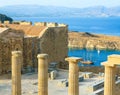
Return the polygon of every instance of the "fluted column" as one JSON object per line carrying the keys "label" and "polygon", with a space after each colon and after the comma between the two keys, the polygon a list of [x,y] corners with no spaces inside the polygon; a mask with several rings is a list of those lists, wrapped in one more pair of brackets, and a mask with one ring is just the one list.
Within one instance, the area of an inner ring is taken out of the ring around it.
{"label": "fluted column", "polygon": [[46,54],[40,54],[37,56],[38,60],[38,95],[48,95],[48,55]]}
{"label": "fluted column", "polygon": [[79,95],[79,80],[78,82],[79,72],[78,61],[82,60],[82,59],[74,57],[71,57],[64,59],[69,62],[69,82],[68,86],[69,84],[68,91],[68,95]]}
{"label": "fluted column", "polygon": [[105,76],[104,89],[104,95],[115,95],[115,75],[116,67],[114,66],[115,67],[107,66],[105,64]]}
{"label": "fluted column", "polygon": [[22,52],[20,51],[13,51],[12,54],[12,95],[21,95],[21,67],[22,61],[21,60],[22,56]]}

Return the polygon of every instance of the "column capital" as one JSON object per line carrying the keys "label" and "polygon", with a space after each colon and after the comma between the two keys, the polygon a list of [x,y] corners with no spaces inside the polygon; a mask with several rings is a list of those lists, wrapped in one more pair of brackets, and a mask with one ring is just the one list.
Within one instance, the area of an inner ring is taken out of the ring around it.
{"label": "column capital", "polygon": [[113,63],[106,61],[107,62],[102,62],[101,65],[111,67],[113,67],[117,66]]}
{"label": "column capital", "polygon": [[76,57],[68,57],[64,59],[66,60],[64,61],[72,62],[76,62],[76,63],[83,60],[82,58]]}
{"label": "column capital", "polygon": [[47,59],[48,58],[48,54],[38,54],[37,56],[38,60],[39,58],[43,59]]}
{"label": "column capital", "polygon": [[22,55],[22,51],[12,51],[12,56],[21,56]]}
{"label": "column capital", "polygon": [[109,55],[108,57],[108,61],[104,62],[101,63],[101,65],[112,67],[117,66],[115,65],[120,65],[120,55],[114,54],[113,55]]}
{"label": "column capital", "polygon": [[120,65],[120,55],[114,54],[113,55],[109,55],[108,58],[108,62],[111,62],[117,65]]}

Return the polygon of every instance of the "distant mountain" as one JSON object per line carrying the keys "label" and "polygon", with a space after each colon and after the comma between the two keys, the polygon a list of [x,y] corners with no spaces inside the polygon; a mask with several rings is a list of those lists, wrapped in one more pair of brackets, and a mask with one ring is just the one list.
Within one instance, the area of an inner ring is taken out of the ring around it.
{"label": "distant mountain", "polygon": [[6,14],[13,17],[25,17],[23,16],[32,17],[92,17],[90,16],[95,17],[107,17],[116,16],[114,17],[120,16],[120,6],[117,7],[107,8],[103,6],[88,7],[86,8],[72,8],[64,7],[48,6],[32,5],[15,5],[13,6],[9,6],[1,7],[0,9],[0,13]]}
{"label": "distant mountain", "polygon": [[6,20],[10,21],[11,23],[13,20],[13,19],[3,14],[0,14],[0,21],[3,22]]}

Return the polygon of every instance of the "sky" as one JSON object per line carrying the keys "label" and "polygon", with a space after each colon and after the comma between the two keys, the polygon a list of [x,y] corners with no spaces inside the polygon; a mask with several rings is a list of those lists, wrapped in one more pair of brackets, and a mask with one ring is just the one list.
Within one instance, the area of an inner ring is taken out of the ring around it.
{"label": "sky", "polygon": [[102,5],[103,6],[110,7],[119,6],[120,4],[120,0],[0,0],[0,7],[10,5],[24,5],[22,4],[27,5],[44,5],[49,6],[47,5],[57,6],[72,7],[78,8],[82,8],[92,6],[97,6]]}

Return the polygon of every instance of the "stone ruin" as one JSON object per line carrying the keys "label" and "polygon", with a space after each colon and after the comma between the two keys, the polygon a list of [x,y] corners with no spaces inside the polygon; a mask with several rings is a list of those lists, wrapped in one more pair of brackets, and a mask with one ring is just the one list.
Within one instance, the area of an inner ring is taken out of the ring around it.
{"label": "stone ruin", "polygon": [[[67,25],[64,25],[64,26],[60,24],[60,27],[59,24],[52,25],[55,23],[49,23],[47,27],[45,24],[45,26],[38,24],[40,25],[32,25],[32,23],[31,22],[27,22],[13,21],[11,25],[9,21],[5,21],[4,23],[0,24],[0,74],[6,73],[10,71],[11,71],[11,51],[18,50],[22,51],[23,59],[22,58],[23,63],[22,66],[22,70],[28,72],[35,71],[33,70],[37,69],[37,59],[36,57],[38,53],[46,53],[50,55],[49,62],[49,63],[53,62],[60,63],[62,62],[63,63],[65,62],[64,59],[67,55],[68,49],[67,44],[68,46],[68,29]],[[57,26],[55,25],[59,25]]]}

